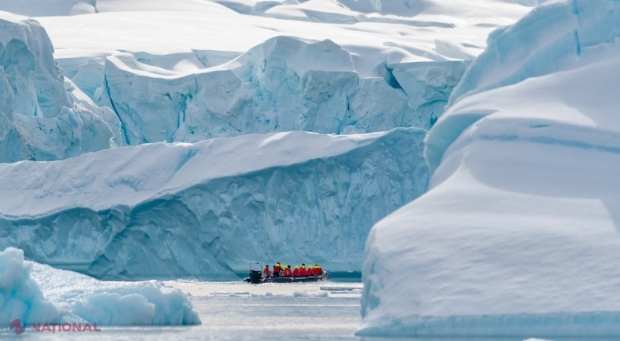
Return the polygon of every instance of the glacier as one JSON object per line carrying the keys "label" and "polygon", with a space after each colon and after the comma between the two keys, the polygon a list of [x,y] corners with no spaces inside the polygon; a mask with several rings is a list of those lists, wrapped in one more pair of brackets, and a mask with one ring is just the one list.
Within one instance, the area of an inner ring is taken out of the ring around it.
{"label": "glacier", "polygon": [[[432,0],[415,3],[397,1],[346,3],[316,0],[301,3],[209,1],[152,2],[100,0],[95,3],[96,13],[71,16],[38,18],[50,33],[57,50],[55,56],[69,79],[98,105],[110,107],[121,121],[122,143],[132,145],[156,142],[195,142],[209,138],[296,130],[342,134],[383,131],[398,127],[417,127],[428,129],[441,114],[451,92],[473,59],[483,48],[482,38],[494,27],[511,23],[531,7],[493,0],[471,0],[467,4],[449,5]],[[345,16],[362,22],[342,24],[339,18]],[[460,20],[462,14],[470,19]]]}
{"label": "glacier", "polygon": [[64,78],[53,58],[53,48],[50,40],[42,26],[35,21],[0,11],[0,100],[0,162],[15,162],[21,160],[54,160],[67,158],[85,153],[114,147],[113,137],[114,133],[108,122],[113,125],[119,120],[112,116],[105,116],[107,122],[86,106],[78,99],[66,90]]}
{"label": "glacier", "polygon": [[620,273],[612,261],[620,255],[619,221],[620,183],[616,174],[620,163],[620,123],[617,112],[620,102],[615,93],[620,75],[619,51],[620,5],[617,1],[551,1],[535,9],[515,25],[497,30],[489,36],[488,49],[476,59],[452,94],[447,109],[426,137],[425,157],[432,173],[428,191],[417,199],[378,222],[369,233],[364,259],[361,336],[399,336],[588,338],[620,336],[620,296],[615,292],[620,282]]}
{"label": "glacier", "polygon": [[3,300],[3,304],[0,310],[0,324],[7,326],[17,318],[30,329],[30,324],[61,323],[87,323],[101,326],[134,325],[192,325],[202,323],[188,299],[180,290],[165,287],[161,282],[102,282],[89,277],[69,271],[54,269],[49,266],[25,260],[23,251],[15,248],[7,248],[0,252],[0,294]]}
{"label": "glacier", "polygon": [[230,138],[214,139],[195,143],[160,143],[111,149],[56,162],[26,162],[0,165],[0,185],[3,195],[0,199],[0,248],[15,247],[22,249],[30,260],[78,271],[102,279],[174,278],[194,276],[211,279],[229,279],[247,271],[249,262],[295,262],[318,263],[332,271],[355,271],[360,268],[363,249],[369,229],[375,222],[426,191],[428,171],[423,158],[423,141],[426,131],[418,128],[401,128],[385,132],[347,135],[327,135],[304,132],[246,135]]}

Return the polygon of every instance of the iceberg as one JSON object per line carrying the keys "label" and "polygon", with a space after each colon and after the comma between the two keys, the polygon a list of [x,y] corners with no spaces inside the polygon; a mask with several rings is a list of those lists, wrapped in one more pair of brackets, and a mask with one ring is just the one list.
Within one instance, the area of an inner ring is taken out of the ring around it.
{"label": "iceberg", "polygon": [[232,138],[214,139],[195,143],[161,143],[115,148],[56,162],[24,162],[0,166],[0,186],[3,194],[0,198],[0,246],[21,248],[29,259],[56,267],[74,270],[102,279],[177,278],[191,276],[208,279],[234,279],[237,273],[246,273],[250,262],[270,263],[274,261],[316,263],[331,271],[359,271],[366,237],[373,223],[425,192],[429,174],[422,155],[425,130],[417,128],[400,128],[391,131],[366,134],[330,135],[302,132],[245,135]]}
{"label": "iceberg", "polygon": [[362,326],[358,334],[371,336],[400,336],[586,338],[620,336],[620,298],[615,289],[620,283],[620,272],[611,260],[620,256],[620,184],[616,172],[620,164],[620,124],[617,113],[620,101],[614,93],[620,79],[619,44],[620,6],[617,1],[575,1],[552,1],[534,10],[514,26],[500,29],[490,36],[488,49],[475,61],[453,93],[448,108],[426,137],[425,155],[432,173],[428,191],[417,199],[383,219],[372,228],[367,241],[363,269]]}
{"label": "iceberg", "polygon": [[87,323],[101,326],[124,325],[186,325],[201,324],[200,320],[186,296],[178,290],[165,287],[162,283],[153,281],[149,282],[102,282],[89,277],[69,271],[55,269],[48,266],[25,260],[23,250],[8,248],[0,252],[0,293],[4,303],[0,311],[0,324],[7,326],[16,320],[28,327],[33,324],[38,326],[51,323]]}
{"label": "iceberg", "polygon": [[[44,29],[35,21],[5,13],[0,11],[0,80],[0,162],[13,162],[21,160],[56,160],[113,147],[113,133],[109,125],[97,113],[77,104],[75,98],[66,91],[64,78],[53,58],[53,48],[51,42]],[[115,122],[114,117],[109,117],[109,122]]]}

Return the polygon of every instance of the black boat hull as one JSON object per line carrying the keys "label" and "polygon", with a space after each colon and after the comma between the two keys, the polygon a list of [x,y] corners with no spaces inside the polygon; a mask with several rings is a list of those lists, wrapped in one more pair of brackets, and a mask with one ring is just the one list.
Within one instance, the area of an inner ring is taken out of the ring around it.
{"label": "black boat hull", "polygon": [[[267,283],[296,283],[313,282],[324,281],[329,279],[330,277],[328,273],[324,273],[324,274],[316,276],[296,277],[268,277],[270,278],[261,277],[259,281],[254,284]],[[246,282],[252,282],[249,276],[243,280]]]}

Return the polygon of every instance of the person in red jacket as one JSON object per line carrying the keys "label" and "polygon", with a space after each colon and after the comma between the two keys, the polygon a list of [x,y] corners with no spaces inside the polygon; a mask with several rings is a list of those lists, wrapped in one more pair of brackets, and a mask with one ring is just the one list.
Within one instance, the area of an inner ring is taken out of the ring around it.
{"label": "person in red jacket", "polygon": [[304,264],[303,262],[300,268],[300,277],[304,277],[308,276],[308,274],[307,270],[305,266],[305,262]]}
{"label": "person in red jacket", "polygon": [[287,266],[284,270],[284,274],[283,272],[284,277],[291,277],[292,275],[291,267],[292,266],[288,265]]}
{"label": "person in red jacket", "polygon": [[293,276],[295,277],[299,277],[300,275],[300,273],[299,266],[295,266],[295,269],[293,271]]}
{"label": "person in red jacket", "polygon": [[273,265],[273,277],[279,277],[280,275],[281,267],[279,263],[279,262],[275,265]]}
{"label": "person in red jacket", "polygon": [[263,271],[264,276],[267,278],[269,278],[271,274],[270,273],[269,266],[267,265],[265,265],[265,267]]}
{"label": "person in red jacket", "polygon": [[315,264],[315,270],[317,275],[322,275],[324,272],[320,266],[321,265]]}

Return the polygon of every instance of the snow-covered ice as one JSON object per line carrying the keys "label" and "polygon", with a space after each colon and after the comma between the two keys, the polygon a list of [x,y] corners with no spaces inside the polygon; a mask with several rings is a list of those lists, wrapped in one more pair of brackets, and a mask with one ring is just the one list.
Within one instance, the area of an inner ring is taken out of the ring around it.
{"label": "snow-covered ice", "polygon": [[200,320],[186,296],[179,290],[165,287],[161,282],[101,282],[86,276],[68,271],[54,269],[46,265],[25,261],[23,251],[18,249],[8,248],[0,252],[0,293],[3,303],[0,312],[0,325],[7,326],[16,318],[29,327],[32,324],[59,323],[87,323],[101,326],[120,325],[187,325],[200,324]]}
{"label": "snow-covered ice", "polygon": [[[349,1],[315,0],[303,2],[205,1],[186,0],[178,1],[100,0],[93,4],[97,13],[41,17],[37,18],[49,32],[57,50],[55,56],[67,76],[97,104],[112,108],[122,122],[123,143],[133,145],[152,142],[195,142],[206,138],[294,130],[328,133],[374,132],[400,127],[418,127],[427,129],[442,112],[452,90],[473,58],[483,50],[485,36],[495,27],[512,23],[532,8],[521,3],[492,0],[472,0],[451,4],[433,0],[414,2],[396,0],[382,1]],[[20,10],[6,4],[8,9],[28,12],[27,6]]]}
{"label": "snow-covered ice", "polygon": [[114,146],[112,139],[114,134],[108,122],[114,125],[118,120],[115,116],[109,115],[103,118],[98,115],[100,111],[94,105],[90,108],[79,104],[79,100],[66,91],[64,79],[53,57],[53,47],[44,29],[35,21],[0,11],[0,162],[13,162],[25,159],[30,160],[50,160],[61,159],[108,148]]}
{"label": "snow-covered ice", "polygon": [[473,64],[453,94],[451,105],[430,132],[426,140],[425,158],[434,171],[427,193],[376,224],[369,235],[363,269],[364,285],[361,335],[434,336],[611,337],[620,336],[620,296],[616,293],[620,283],[620,272],[614,262],[620,255],[620,185],[617,174],[620,164],[620,123],[617,110],[620,104],[616,91],[620,72],[619,52],[620,6],[617,1],[576,1],[553,2],[538,8],[515,25],[494,32],[489,39],[489,47]]}
{"label": "snow-covered ice", "polygon": [[194,144],[170,144],[162,143],[112,149],[57,162],[24,162],[0,166],[0,226],[5,233],[0,238],[1,247],[14,246],[23,249],[30,259],[59,267],[78,270],[100,278],[142,278],[192,276],[214,279],[231,277],[236,272],[247,272],[249,262],[259,261],[263,264],[272,261],[318,263],[329,271],[357,271],[361,266],[361,259],[367,233],[375,222],[425,191],[429,175],[422,154],[424,131],[416,128],[400,128],[388,132],[354,135],[325,135],[303,132],[292,132],[208,140]]}

